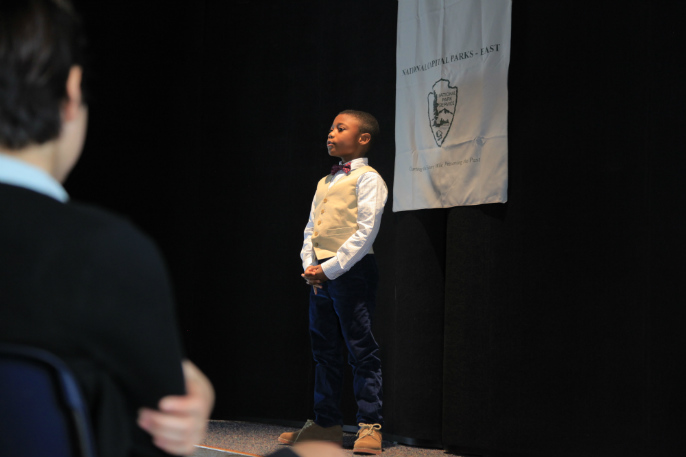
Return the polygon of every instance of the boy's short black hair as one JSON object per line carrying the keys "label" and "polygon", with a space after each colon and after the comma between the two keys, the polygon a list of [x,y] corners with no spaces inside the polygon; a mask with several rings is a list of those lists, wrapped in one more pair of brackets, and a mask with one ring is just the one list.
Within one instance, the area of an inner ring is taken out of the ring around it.
{"label": "boy's short black hair", "polygon": [[345,114],[350,115],[358,119],[360,123],[360,133],[369,133],[371,138],[368,149],[371,149],[372,144],[374,144],[380,132],[380,128],[378,122],[374,116],[368,113],[363,111],[353,110],[344,110],[338,114]]}
{"label": "boy's short black hair", "polygon": [[84,40],[80,22],[69,0],[0,0],[0,146],[14,150],[20,149],[32,143],[41,144],[59,136],[61,124],[60,106],[66,98],[66,84],[71,66],[83,64],[83,50]]}

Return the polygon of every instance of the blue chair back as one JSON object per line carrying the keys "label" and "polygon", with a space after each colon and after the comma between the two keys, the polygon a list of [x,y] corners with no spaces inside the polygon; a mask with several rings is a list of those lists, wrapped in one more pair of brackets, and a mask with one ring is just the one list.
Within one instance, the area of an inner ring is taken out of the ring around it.
{"label": "blue chair back", "polygon": [[4,456],[31,457],[95,457],[95,448],[86,406],[75,378],[67,366],[57,357],[45,350],[23,345],[0,343],[0,454]]}

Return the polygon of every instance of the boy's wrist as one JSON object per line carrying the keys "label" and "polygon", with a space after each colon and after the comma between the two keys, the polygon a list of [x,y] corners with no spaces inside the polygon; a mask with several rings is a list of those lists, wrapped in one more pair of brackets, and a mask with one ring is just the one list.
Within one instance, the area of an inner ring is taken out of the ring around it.
{"label": "boy's wrist", "polygon": [[334,256],[325,262],[321,264],[322,270],[325,276],[329,279],[335,279],[341,275],[341,268],[339,263],[337,257]]}

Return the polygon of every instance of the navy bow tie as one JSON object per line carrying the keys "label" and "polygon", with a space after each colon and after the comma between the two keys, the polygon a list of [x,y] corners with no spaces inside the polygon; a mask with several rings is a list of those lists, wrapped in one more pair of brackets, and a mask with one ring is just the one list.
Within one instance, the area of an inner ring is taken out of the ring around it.
{"label": "navy bow tie", "polygon": [[347,174],[349,174],[351,170],[351,166],[350,163],[346,163],[348,164],[340,165],[333,165],[331,170],[331,174],[333,175],[337,173],[338,171],[342,170]]}

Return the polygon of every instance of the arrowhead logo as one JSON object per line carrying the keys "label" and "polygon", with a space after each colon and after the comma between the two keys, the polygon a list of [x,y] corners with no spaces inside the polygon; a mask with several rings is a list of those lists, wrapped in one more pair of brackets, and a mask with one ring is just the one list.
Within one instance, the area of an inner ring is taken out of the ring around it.
{"label": "arrowhead logo", "polygon": [[456,106],[458,94],[458,90],[456,86],[451,86],[449,81],[445,79],[440,79],[432,86],[432,90],[428,95],[428,114],[430,126],[437,145],[441,147],[449,132],[453,122]]}

